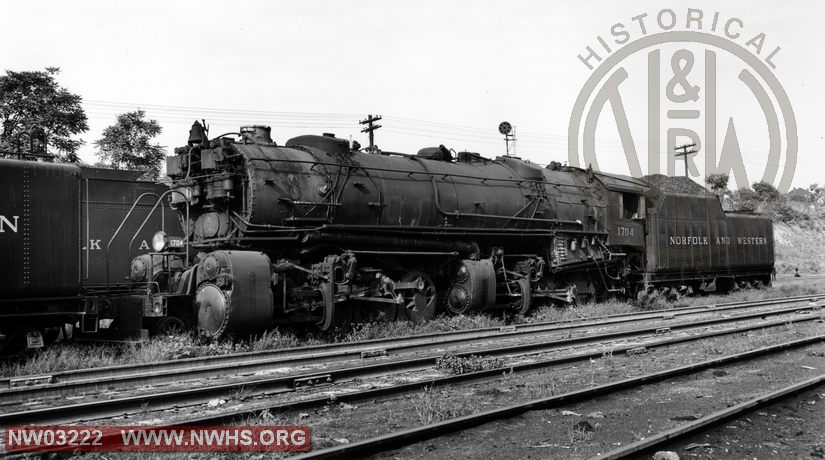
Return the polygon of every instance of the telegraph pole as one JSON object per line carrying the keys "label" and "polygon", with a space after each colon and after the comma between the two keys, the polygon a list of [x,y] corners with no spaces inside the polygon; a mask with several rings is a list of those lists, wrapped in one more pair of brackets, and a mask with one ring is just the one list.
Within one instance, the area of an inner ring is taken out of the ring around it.
{"label": "telegraph pole", "polygon": [[379,115],[374,116],[370,114],[367,119],[359,121],[359,124],[369,125],[361,130],[362,133],[368,133],[369,139],[369,151],[372,152],[376,149],[374,142],[374,131],[382,127],[374,122],[380,121],[383,118]]}
{"label": "telegraph pole", "polygon": [[[695,153],[697,152],[691,148],[696,146],[695,142],[692,144],[685,144],[674,148],[674,150],[682,150],[682,152],[674,154],[677,157],[681,156],[684,157],[685,167],[685,177],[689,179],[688,159],[688,155]],[[691,149],[688,152],[689,147]]]}

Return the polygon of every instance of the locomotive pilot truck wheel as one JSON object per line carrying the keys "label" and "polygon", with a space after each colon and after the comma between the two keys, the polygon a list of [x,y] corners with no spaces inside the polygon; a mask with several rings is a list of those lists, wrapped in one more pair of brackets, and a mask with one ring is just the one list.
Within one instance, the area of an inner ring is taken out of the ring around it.
{"label": "locomotive pilot truck wheel", "polygon": [[186,332],[186,325],[181,319],[174,316],[168,316],[160,319],[156,322],[152,330],[152,334],[155,336],[172,336],[181,335]]}
{"label": "locomotive pilot truck wheel", "polygon": [[410,271],[401,280],[401,282],[416,282],[418,287],[404,298],[404,304],[400,305],[398,319],[407,319],[419,323],[431,320],[435,316],[436,302],[436,289],[435,284],[427,274],[419,271]]}

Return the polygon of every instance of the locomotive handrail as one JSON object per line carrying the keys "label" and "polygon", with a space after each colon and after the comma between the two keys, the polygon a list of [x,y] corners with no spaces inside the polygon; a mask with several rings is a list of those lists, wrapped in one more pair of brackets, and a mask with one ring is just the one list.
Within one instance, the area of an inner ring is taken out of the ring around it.
{"label": "locomotive handrail", "polygon": [[[138,228],[130,241],[130,247],[151,216],[157,208],[158,205],[164,197],[171,193],[176,193],[182,196],[186,202],[186,224],[188,228],[190,220],[190,208],[188,202],[188,197],[179,191],[171,189],[162,193],[157,199],[154,205],[142,223]],[[187,228],[184,242],[186,251],[185,254],[185,263],[188,263],[189,259],[189,232]],[[162,220],[162,226],[161,230],[165,231],[165,229]]]}
{"label": "locomotive handrail", "polygon": [[[542,180],[517,179],[486,177],[463,174],[447,173],[432,173],[427,171],[409,170],[404,170],[363,166],[359,165],[358,168],[367,171],[391,172],[405,174],[419,174],[431,176],[438,175],[467,179],[471,179],[502,182],[524,183],[536,183],[564,187],[569,187],[579,189],[585,189],[589,187],[576,184],[558,183]],[[327,166],[336,166],[338,163],[323,162],[303,160],[295,160],[279,158],[253,158],[257,161],[268,162],[276,162],[299,164],[315,164]],[[417,161],[424,160],[413,155],[408,158]],[[501,164],[493,160],[490,161],[494,163]]]}
{"label": "locomotive handrail", "polygon": [[[444,210],[440,203],[440,197],[437,184],[434,175],[428,170],[426,165],[421,158],[415,157],[410,157],[421,165],[423,169],[430,177],[433,188],[434,195],[433,200],[437,210],[442,214],[446,216],[452,216],[457,219],[463,216],[481,218],[513,220],[535,222],[550,222],[560,224],[572,224],[584,227],[580,221],[569,221],[557,219],[541,219],[488,214],[470,213],[462,213],[457,210],[452,212]],[[444,178],[454,175],[448,173]],[[518,184],[524,180],[517,180]],[[537,181],[525,181],[528,182],[539,182]],[[520,209],[516,214],[521,213]]]}
{"label": "locomotive handrail", "polygon": [[247,226],[252,227],[259,227],[273,229],[282,231],[287,232],[291,232],[295,231],[295,227],[284,226],[280,226],[267,224],[258,224],[252,223],[245,219],[240,215],[237,211],[231,210],[233,216]]}
{"label": "locomotive handrail", "polygon": [[458,210],[454,211],[446,211],[441,207],[438,189],[435,178],[431,178],[434,192],[434,203],[438,211],[445,216],[451,216],[456,218],[465,217],[470,217],[496,219],[515,220],[522,221],[567,224],[583,226],[582,222],[578,221],[555,219],[543,219],[520,217],[499,215],[471,213],[462,213]]}
{"label": "locomotive handrail", "polygon": [[[106,284],[108,285],[110,281],[110,276],[109,269],[110,271],[109,256],[109,250],[112,243],[117,236],[127,220],[128,220],[138,203],[146,196],[153,196],[157,198],[157,194],[150,192],[145,192],[138,197],[134,202],[130,209],[126,215],[122,220],[120,224],[110,239],[107,244],[105,253],[106,263]],[[130,248],[132,243],[130,242]]]}

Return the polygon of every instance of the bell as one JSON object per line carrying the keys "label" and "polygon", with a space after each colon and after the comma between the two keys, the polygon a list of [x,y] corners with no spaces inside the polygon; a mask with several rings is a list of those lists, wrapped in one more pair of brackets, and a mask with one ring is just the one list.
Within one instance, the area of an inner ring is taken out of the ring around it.
{"label": "bell", "polygon": [[202,144],[207,142],[208,140],[204,129],[200,122],[195,121],[192,126],[189,133],[188,145],[190,146]]}

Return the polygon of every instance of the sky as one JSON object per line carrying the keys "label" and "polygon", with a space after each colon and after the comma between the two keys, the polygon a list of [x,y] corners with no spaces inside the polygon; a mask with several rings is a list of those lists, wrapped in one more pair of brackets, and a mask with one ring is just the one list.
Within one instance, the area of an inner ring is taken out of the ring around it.
{"label": "sky", "polygon": [[[825,152],[821,116],[825,101],[825,64],[818,54],[825,3],[817,1],[635,1],[631,2],[549,1],[281,1],[3,1],[0,69],[18,71],[60,67],[59,84],[82,97],[91,128],[80,136],[86,143],[79,154],[84,161],[96,162],[94,142],[119,113],[141,109],[164,128],[157,141],[171,151],[186,143],[191,122],[205,118],[212,137],[251,124],[271,125],[274,140],[281,144],[295,135],[327,132],[368,144],[358,122],[370,114],[383,115],[375,142],[384,150],[415,153],[420,148],[442,144],[457,151],[468,150],[490,157],[505,154],[506,146],[497,126],[506,120],[516,127],[516,154],[539,164],[569,161],[569,130],[574,104],[593,72],[580,59],[589,46],[606,57],[621,48],[611,34],[611,26],[621,22],[632,40],[663,31],[655,21],[662,8],[674,11],[675,30],[687,30],[688,9],[702,10],[707,34],[714,14],[719,12],[719,26],[732,17],[741,20],[732,27],[741,34],[735,42],[765,64],[767,54],[779,46],[769,68],[782,87],[793,110],[799,146],[792,186],[824,182],[819,154]],[[764,109],[738,78],[743,62],[719,50],[717,150],[721,148],[729,119],[735,121],[736,139],[751,183],[766,169],[770,137]],[[647,158],[648,56],[647,49],[621,61],[629,76],[621,91],[625,112],[640,157]],[[599,115],[594,142],[600,170],[627,174],[629,170],[611,104]],[[691,46],[695,69],[685,79],[705,91],[703,47]],[[665,44],[660,50],[663,91],[675,73],[670,57],[682,46]],[[744,45],[747,39],[764,33],[761,54]],[[646,13],[647,34],[641,33],[634,17]],[[705,139],[702,123],[684,124]],[[612,52],[603,51],[597,37],[605,39]],[[661,151],[669,147],[663,130]],[[672,173],[684,173],[680,162]],[[784,156],[779,171],[789,166]],[[771,103],[779,98],[769,91]]]}

